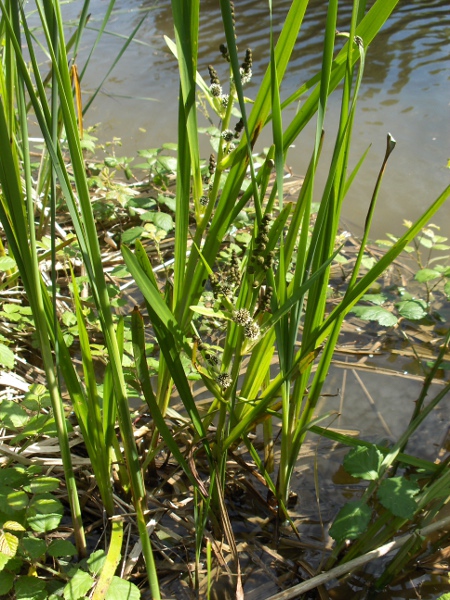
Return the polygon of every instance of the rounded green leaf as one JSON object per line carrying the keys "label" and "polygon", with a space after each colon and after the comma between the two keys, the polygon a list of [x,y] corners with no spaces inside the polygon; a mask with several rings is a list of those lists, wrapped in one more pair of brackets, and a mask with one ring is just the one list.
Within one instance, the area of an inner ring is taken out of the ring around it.
{"label": "rounded green leaf", "polygon": [[44,600],[47,595],[45,591],[45,582],[41,578],[30,576],[20,576],[17,580],[15,584],[16,600]]}
{"label": "rounded green leaf", "polygon": [[174,222],[170,214],[159,212],[161,213],[154,213],[152,220],[155,226],[167,232],[171,231],[174,226]]}
{"label": "rounded green leaf", "polygon": [[46,550],[46,544],[45,540],[33,537],[24,537],[21,542],[21,548],[23,548],[28,556],[33,560],[37,560],[45,554]]}
{"label": "rounded green leaf", "polygon": [[141,596],[140,592],[138,587],[130,582],[114,575],[105,597],[106,600],[122,600],[126,597],[126,600],[139,600]]}
{"label": "rounded green leaf", "polygon": [[133,242],[137,239],[141,237],[142,233],[144,232],[144,228],[139,226],[137,226],[129,229],[123,232],[121,236],[121,239],[123,243],[128,244]]}
{"label": "rounded green leaf", "polygon": [[397,323],[398,319],[392,313],[385,309],[380,306],[371,306],[367,307],[363,306],[355,306],[351,311],[359,317],[364,320],[373,321],[377,321],[380,325],[390,327],[388,326],[393,326]]}
{"label": "rounded green leaf", "polygon": [[72,578],[66,586],[65,586],[63,594],[65,600],[78,600],[84,597],[91,588],[95,580],[86,572],[78,569]]}
{"label": "rounded green leaf", "polygon": [[2,571],[1,573],[0,571],[0,597],[6,597],[6,594],[12,589],[14,581],[14,574],[6,571]]}
{"label": "rounded green leaf", "polygon": [[9,369],[13,369],[14,367],[15,357],[13,351],[9,347],[2,343],[0,343],[0,364],[1,364]]}
{"label": "rounded green leaf", "polygon": [[53,477],[49,477],[44,476],[35,478],[31,481],[30,486],[31,492],[35,494],[40,494],[54,491],[59,489],[60,484],[60,480]]}
{"label": "rounded green leaf", "polygon": [[10,428],[14,429],[22,427],[29,420],[29,416],[16,402],[9,400],[3,400],[0,405],[0,421],[4,427]]}
{"label": "rounded green leaf", "polygon": [[54,540],[50,545],[47,551],[50,556],[55,557],[75,556],[77,554],[77,550],[73,544],[67,540]]}
{"label": "rounded green leaf", "polygon": [[389,510],[396,516],[408,519],[413,517],[417,509],[417,503],[413,496],[419,493],[420,489],[417,483],[408,480],[403,477],[393,477],[382,482],[378,491],[378,496],[382,505]]}
{"label": "rounded green leaf", "polygon": [[425,282],[430,281],[437,278],[441,276],[440,272],[436,270],[427,268],[425,268],[418,271],[417,272],[415,276],[415,279],[420,282]]}
{"label": "rounded green leaf", "polygon": [[20,490],[18,491],[14,491],[8,494],[6,498],[6,501],[9,508],[15,511],[19,511],[25,509],[28,505],[29,499],[27,494],[24,491]]}
{"label": "rounded green leaf", "polygon": [[29,526],[35,531],[43,533],[51,531],[57,528],[61,520],[63,513],[63,507],[61,503],[50,494],[42,494],[34,497],[29,506],[27,517]]}
{"label": "rounded green leaf", "polygon": [[99,574],[102,569],[106,559],[106,555],[103,550],[99,550],[92,553],[89,557],[86,562],[89,570],[93,575]]}
{"label": "rounded green leaf", "polygon": [[0,535],[0,551],[4,554],[10,557],[14,557],[16,554],[19,542],[18,538],[14,534],[4,531]]}
{"label": "rounded green leaf", "polygon": [[397,309],[402,317],[412,320],[419,320],[427,316],[426,303],[420,300],[406,300],[396,304]]}
{"label": "rounded green leaf", "polygon": [[26,530],[21,524],[16,521],[7,521],[3,524],[3,528],[4,530],[13,531],[18,531],[22,532]]}
{"label": "rounded green leaf", "polygon": [[16,265],[15,261],[12,257],[8,256],[1,256],[0,259],[0,271],[5,271],[13,269]]}
{"label": "rounded green leaf", "polygon": [[379,476],[379,471],[383,458],[383,456],[375,446],[365,447],[358,446],[354,448],[348,453],[344,459],[344,467],[347,472],[354,477],[357,477],[368,480],[376,480]]}
{"label": "rounded green leaf", "polygon": [[330,529],[329,533],[339,544],[347,539],[355,539],[365,532],[371,517],[371,509],[364,503],[360,501],[351,501],[346,504],[339,512]]}

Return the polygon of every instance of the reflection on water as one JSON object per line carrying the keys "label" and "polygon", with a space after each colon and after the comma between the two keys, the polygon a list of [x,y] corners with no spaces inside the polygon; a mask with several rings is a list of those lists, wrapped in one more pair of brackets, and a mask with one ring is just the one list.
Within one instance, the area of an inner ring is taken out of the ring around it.
{"label": "reflection on water", "polygon": [[[387,170],[372,236],[377,238],[387,231],[401,233],[403,218],[415,218],[448,184],[449,172],[445,165],[450,157],[449,78],[449,49],[450,13],[447,0],[414,0],[401,3],[368,52],[364,81],[356,120],[352,164],[356,162],[366,148],[373,144],[367,161],[349,194],[343,215],[357,233],[364,219],[377,173],[384,153],[386,135],[389,130],[398,142]],[[124,41],[116,36],[129,34],[147,11],[147,17],[137,36],[137,42],[131,45],[105,84],[88,117],[91,123],[102,121],[102,138],[123,137],[123,154],[132,155],[137,149],[156,146],[175,139],[178,84],[176,63],[165,46],[163,35],[173,36],[170,0],[151,1],[119,0],[109,30],[117,35],[104,37],[84,81],[84,90],[94,89]],[[318,71],[321,59],[321,45],[327,5],[323,0],[310,0],[303,24],[281,92],[284,99]],[[268,3],[251,0],[239,0],[236,5],[238,43],[242,54],[247,46],[252,47],[254,59],[254,79],[245,91],[249,97],[253,97],[268,60]],[[223,78],[228,67],[221,58],[218,47],[224,40],[217,0],[201,0],[199,71],[207,79],[207,64],[213,63]],[[314,123],[302,133],[302,140],[288,155],[288,164],[299,174],[304,173],[312,150]],[[323,155],[324,162],[330,156],[339,103],[338,93],[331,99],[326,130],[327,146]],[[291,5],[287,0],[274,2],[275,26],[277,33]],[[350,1],[340,5],[339,30],[347,31],[350,19]],[[95,0],[91,4],[93,15],[91,27],[99,26],[105,3]],[[450,209],[447,205],[438,220],[450,235]],[[81,3],[73,2],[66,7],[68,16],[75,17]],[[297,107],[293,106],[284,117],[287,125]],[[269,144],[269,138],[263,136],[261,144]],[[204,154],[208,154],[208,145],[205,139]],[[345,41],[338,39],[337,48]]]}

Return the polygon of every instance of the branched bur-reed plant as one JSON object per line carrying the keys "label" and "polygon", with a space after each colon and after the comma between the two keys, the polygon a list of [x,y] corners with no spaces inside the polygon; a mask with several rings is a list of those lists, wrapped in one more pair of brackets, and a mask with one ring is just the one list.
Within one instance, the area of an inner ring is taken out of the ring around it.
{"label": "branched bur-reed plant", "polygon": [[[230,77],[226,88],[213,65],[209,67],[209,84],[197,70],[199,1],[172,1],[176,43],[167,41],[178,61],[180,76],[176,205],[175,260],[172,276],[161,291],[142,245],[137,242],[135,252],[124,246],[124,259],[144,296],[151,324],[162,351],[157,385],[153,388],[146,374],[141,325],[136,318],[135,344],[143,390],[158,428],[168,409],[174,385],[191,420],[194,448],[205,455],[210,468],[209,488],[198,482],[197,491],[228,529],[222,495],[228,452],[243,442],[278,501],[279,515],[286,519],[291,476],[307,431],[317,421],[314,412],[325,381],[344,317],[446,200],[449,187],[368,272],[359,272],[384,171],[396,143],[390,134],[373,191],[367,190],[367,213],[359,254],[345,293],[331,311],[326,307],[331,263],[339,249],[336,245],[341,210],[347,193],[366,155],[351,170],[349,162],[353,121],[368,47],[394,8],[397,1],[377,0],[368,11],[364,2],[353,1],[353,14],[340,51],[336,34],[338,2],[330,0],[324,36],[322,64],[319,72],[282,103],[279,92],[284,78],[289,76],[289,61],[309,2],[294,0],[277,40],[270,33],[270,61],[252,104],[247,103],[243,89],[251,74],[251,50],[237,52],[238,11],[229,0],[220,0],[225,38],[219,52],[229,64]],[[316,119],[316,132],[309,167],[296,202],[287,204],[283,198],[284,163],[289,149],[310,120]],[[197,87],[201,93],[200,107],[208,103],[220,119],[220,134],[217,152],[203,169],[199,153]],[[245,206],[251,206],[254,216],[251,238],[240,254],[232,254],[227,269],[218,269],[219,256],[233,221]],[[320,159],[328,102],[332,92],[340,98],[340,116],[331,162],[325,166]],[[212,398],[207,408],[198,409],[182,365],[182,355],[191,358]],[[252,150],[263,128],[272,132],[272,145],[264,163],[256,170]],[[317,174],[321,168],[327,169],[326,184],[311,231],[311,210]],[[248,434],[262,422],[267,449],[265,461],[256,451]],[[270,447],[273,424],[280,425],[280,460],[272,474]],[[218,344],[199,333],[205,318],[223,333]],[[283,124],[283,110],[301,98],[302,105],[287,128]],[[158,433],[173,446],[165,425]],[[193,230],[189,220],[192,211],[196,223]]]}
{"label": "branched bur-reed plant", "polygon": [[[329,312],[326,299],[342,204],[365,155],[351,171],[348,166],[352,127],[367,49],[394,8],[398,0],[376,0],[368,11],[364,2],[353,1],[352,18],[341,49],[336,51],[337,0],[329,0],[321,71],[282,103],[279,93],[309,2],[294,0],[277,40],[270,34],[270,61],[250,110],[242,89],[251,74],[251,52],[237,52],[234,8],[229,0],[220,0],[225,39],[220,51],[230,67],[230,88],[224,91],[212,67],[208,85],[198,73],[197,59],[200,0],[172,0],[175,41],[171,43],[180,71],[176,197],[176,226],[173,271],[162,290],[142,244],[136,243],[135,251],[123,246],[123,257],[143,295],[160,351],[158,382],[151,381],[145,351],[144,320],[138,309],[132,313],[132,332],[137,378],[156,427],[145,458],[148,465],[156,456],[161,437],[190,480],[196,497],[196,551],[199,560],[204,530],[210,517],[216,532],[222,527],[236,560],[237,551],[223,496],[227,455],[238,444],[244,443],[278,503],[280,517],[285,520],[291,475],[306,433],[316,421],[314,414],[344,316],[443,203],[449,192],[448,188],[371,270],[360,277],[359,270],[383,173],[394,144],[391,136],[373,193],[367,192],[368,211],[360,253],[344,297]],[[110,475],[113,464],[125,493],[131,495],[153,598],[160,597],[148,529],[147,500],[139,454],[135,445],[122,364],[124,325],[114,323],[101,259],[81,145],[81,108],[77,98],[78,83],[65,40],[59,2],[35,3],[43,30],[42,46],[51,64],[50,92],[38,64],[36,45],[18,0],[0,0],[2,48],[0,123],[0,218],[6,235],[8,252],[16,261],[36,325],[58,430],[79,552],[84,553],[84,539],[76,485],[71,462],[58,377],[63,381],[79,424],[107,515],[115,514]],[[56,200],[60,197],[69,213],[107,350],[102,401],[99,396],[82,297],[74,277],[73,296],[79,330],[84,382],[75,370],[61,330],[53,296],[43,284],[39,270],[36,234],[41,199],[48,203],[55,241]],[[309,169],[296,203],[283,200],[283,170],[288,150],[313,117],[317,122]],[[340,96],[341,115],[319,210],[310,235],[311,211],[320,159],[328,100],[333,91]],[[205,170],[202,166],[198,140],[197,87],[220,118],[220,145]],[[216,269],[223,242],[236,217],[248,204],[255,215],[249,242],[239,255],[233,255],[227,272]],[[187,457],[181,452],[166,418],[175,387],[184,405],[192,436]],[[37,185],[33,178],[27,126],[30,107],[46,145]],[[97,596],[105,592],[117,564],[122,536],[122,520],[113,519],[110,549]],[[184,368],[186,360],[193,362],[211,396],[206,408],[198,408]],[[273,143],[264,164],[256,170],[252,150],[263,128],[271,131]],[[263,423],[267,449],[265,462],[257,453],[248,435],[257,423]],[[272,473],[270,443],[273,425],[280,425],[281,456]],[[222,333],[217,343],[199,334],[203,318],[211,319]],[[283,126],[283,110],[301,98],[303,103],[288,127]],[[205,457],[209,470],[208,479],[196,470],[195,457]],[[81,21],[84,25],[89,2],[82,6]],[[82,26],[74,37],[74,48],[78,48]],[[114,431],[118,422],[121,446]]]}

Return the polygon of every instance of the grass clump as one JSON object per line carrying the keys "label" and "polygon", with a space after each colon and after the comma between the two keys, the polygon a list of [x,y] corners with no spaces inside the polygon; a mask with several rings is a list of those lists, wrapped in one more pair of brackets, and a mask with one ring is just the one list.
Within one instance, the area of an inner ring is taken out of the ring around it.
{"label": "grass clump", "polygon": [[[152,598],[160,598],[159,581],[149,531],[156,525],[148,513],[152,500],[146,485],[157,477],[162,463],[169,464],[184,486],[191,485],[194,502],[192,587],[200,594],[203,546],[221,558],[216,541],[225,537],[234,563],[234,586],[242,592],[241,566],[225,495],[230,478],[229,458],[239,464],[238,447],[245,448],[252,466],[241,460],[264,487],[269,508],[278,525],[293,524],[289,512],[292,475],[307,432],[328,416],[315,415],[344,319],[447,199],[448,188],[375,264],[364,264],[370,226],[381,184],[395,141],[389,134],[377,181],[367,199],[368,210],[360,245],[342,294],[328,304],[333,262],[342,250],[338,224],[344,200],[366,154],[351,171],[349,164],[352,130],[367,49],[395,6],[396,1],[377,0],[369,10],[355,0],[347,37],[339,51],[336,45],[337,0],[329,0],[321,71],[284,102],[279,93],[308,3],[294,0],[277,40],[270,28],[270,64],[251,104],[243,91],[252,74],[252,52],[238,52],[236,17],[232,1],[220,0],[225,40],[218,51],[229,64],[227,91],[212,65],[208,67],[209,85],[198,71],[197,53],[200,1],[172,1],[175,41],[167,40],[180,68],[178,144],[140,152],[153,176],[152,197],[135,193],[130,157],[118,157],[113,146],[102,164],[85,160],[79,87],[68,53],[58,1],[36,5],[52,67],[48,91],[36,58],[36,46],[19,2],[0,3],[2,13],[3,58],[0,142],[5,149],[0,159],[0,217],[6,237],[3,266],[8,286],[19,274],[36,328],[48,393],[60,446],[77,551],[81,559],[88,552],[69,440],[66,407],[71,406],[90,461],[101,502],[110,524],[108,548],[98,582],[89,566],[69,574],[86,595],[95,584],[94,599],[120,585],[114,577],[122,545],[124,523],[131,513],[139,534],[138,553],[144,557]],[[121,308],[102,259],[96,217],[99,213],[109,225],[106,242],[123,256],[111,272],[118,279],[128,271],[144,300],[127,318],[113,317],[113,308]],[[306,177],[293,202],[287,199],[284,167],[289,149],[313,117],[316,121],[316,133]],[[330,94],[339,92],[341,112],[330,165],[322,165],[321,152]],[[198,111],[213,110],[221,125],[211,133],[214,152],[205,164],[200,157]],[[45,143],[37,183],[33,175],[27,122],[32,109]],[[133,395],[145,400],[150,418],[138,448],[129,402]],[[56,277],[60,258],[69,280],[68,291],[73,312],[61,310]],[[57,212],[62,206],[70,218],[74,238],[58,241]],[[264,157],[255,157],[253,147],[264,128],[271,130],[272,144]],[[283,108],[309,93],[290,126],[283,126]],[[316,210],[313,203],[317,173],[326,168],[326,186]],[[126,232],[113,224],[123,209],[136,220]],[[103,367],[99,386],[93,328],[101,340]],[[174,229],[173,259],[164,261],[162,245]],[[52,263],[52,280],[44,282],[39,266],[45,255]],[[148,254],[144,239],[150,239],[163,268],[158,272]],[[208,395],[201,403],[193,392],[192,379],[200,379]],[[112,169],[121,169],[129,182],[119,188],[113,180]],[[389,460],[375,448],[377,478]],[[261,451],[254,445],[253,430],[262,426],[264,443]],[[70,348],[76,339],[80,368],[75,369]],[[31,61],[32,78],[22,51],[22,35]],[[44,233],[49,233],[49,247],[42,252]],[[275,457],[274,440],[279,438],[280,454]],[[146,332],[146,317],[150,320],[152,340]],[[113,483],[122,497],[117,503]],[[166,552],[156,538],[160,555]],[[391,450],[389,466],[397,458]],[[211,557],[207,569],[210,582]]]}

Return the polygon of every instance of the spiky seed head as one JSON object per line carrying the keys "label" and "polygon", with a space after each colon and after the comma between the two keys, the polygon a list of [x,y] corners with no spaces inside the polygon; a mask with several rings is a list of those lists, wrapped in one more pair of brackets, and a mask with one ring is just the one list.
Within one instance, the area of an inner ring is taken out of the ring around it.
{"label": "spiky seed head", "polygon": [[210,86],[210,92],[212,95],[213,96],[219,98],[222,96],[222,87],[220,84],[216,83],[212,83]]}
{"label": "spiky seed head", "polygon": [[252,319],[250,312],[246,308],[242,308],[235,311],[233,313],[233,320],[238,324],[244,326],[253,320]]}
{"label": "spiky seed head", "polygon": [[219,384],[224,390],[230,387],[232,383],[232,380],[230,376],[226,373],[222,373],[218,375],[217,380]]}
{"label": "spiky seed head", "polygon": [[256,340],[259,338],[260,334],[260,328],[258,324],[253,321],[245,325],[244,332],[245,337],[251,340]]}
{"label": "spiky seed head", "polygon": [[234,133],[232,130],[228,129],[227,129],[223,131],[221,135],[223,139],[227,142],[231,142],[234,138]]}

